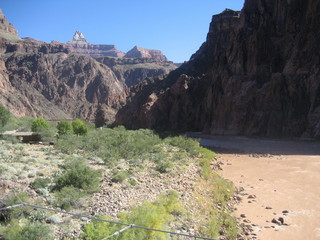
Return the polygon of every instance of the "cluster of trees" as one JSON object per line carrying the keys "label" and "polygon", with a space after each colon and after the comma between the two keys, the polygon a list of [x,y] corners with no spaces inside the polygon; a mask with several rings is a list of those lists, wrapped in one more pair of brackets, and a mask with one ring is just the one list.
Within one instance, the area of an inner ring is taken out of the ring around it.
{"label": "cluster of trees", "polygon": [[[58,135],[74,134],[79,135],[84,135],[88,132],[88,128],[86,124],[81,120],[80,119],[76,119],[71,122],[66,120],[60,120],[56,126],[58,133]],[[40,133],[44,133],[49,131],[50,129],[50,125],[43,117],[39,117],[32,120],[31,127],[31,131]],[[9,121],[10,121],[11,115],[9,110],[2,106],[0,106],[0,129],[6,126]]]}
{"label": "cluster of trees", "polygon": [[[71,134],[73,133],[77,135],[84,135],[88,132],[88,128],[86,124],[81,120],[80,119],[76,119],[71,122],[64,120],[59,121],[56,127],[58,131],[58,135],[62,135]],[[40,132],[44,131],[49,130],[50,127],[48,123],[44,118],[40,117],[33,120],[32,124],[31,129],[34,132]]]}

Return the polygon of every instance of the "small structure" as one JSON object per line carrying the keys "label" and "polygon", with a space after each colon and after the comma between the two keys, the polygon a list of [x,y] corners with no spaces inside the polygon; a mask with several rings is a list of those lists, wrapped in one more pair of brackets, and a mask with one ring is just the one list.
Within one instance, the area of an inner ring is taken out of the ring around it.
{"label": "small structure", "polygon": [[20,132],[16,130],[12,130],[14,131],[6,131],[2,133],[0,133],[0,136],[10,136],[15,137],[21,141],[25,143],[30,143],[39,142],[41,139],[40,135],[38,133],[32,132]]}

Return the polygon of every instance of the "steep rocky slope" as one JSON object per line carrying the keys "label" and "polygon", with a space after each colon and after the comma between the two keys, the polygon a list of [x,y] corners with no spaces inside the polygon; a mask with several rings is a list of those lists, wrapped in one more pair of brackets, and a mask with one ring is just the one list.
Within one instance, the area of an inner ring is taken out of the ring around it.
{"label": "steep rocky slope", "polygon": [[319,62],[320,20],[319,16],[320,4],[318,0],[301,1],[297,0],[247,0],[241,12],[226,10],[221,14],[213,16],[206,42],[200,48],[197,53],[193,55],[189,61],[173,72],[164,80],[144,82],[132,90],[130,102],[118,113],[116,123],[125,125],[132,128],[145,127],[158,129],[191,130],[203,131],[215,134],[234,134],[266,136],[270,137],[299,136],[320,137],[320,81]]}
{"label": "steep rocky slope", "polygon": [[92,119],[98,105],[104,105],[110,115],[106,116],[109,120],[113,119],[116,112],[125,102],[127,88],[123,82],[119,81],[111,69],[105,65],[98,62],[90,56],[81,55],[73,53],[62,44],[50,44],[30,39],[21,40],[17,35],[17,31],[11,30],[13,26],[9,24],[3,14],[0,14],[0,83],[1,89],[0,104],[6,107],[16,116],[43,116],[49,119],[59,119],[80,117],[84,119]]}
{"label": "steep rocky slope", "polygon": [[106,65],[111,68],[116,75],[118,79],[126,83],[126,85],[130,87],[142,81],[147,78],[167,74],[176,68],[175,64],[171,62],[167,61],[162,61],[157,58],[117,58],[104,57],[100,58],[96,58],[96,60]]}

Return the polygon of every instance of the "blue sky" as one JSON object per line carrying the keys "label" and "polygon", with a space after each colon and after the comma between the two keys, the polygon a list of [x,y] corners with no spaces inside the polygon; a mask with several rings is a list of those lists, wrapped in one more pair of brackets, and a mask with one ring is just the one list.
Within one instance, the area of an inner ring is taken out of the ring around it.
{"label": "blue sky", "polygon": [[74,0],[1,0],[0,7],[7,18],[17,28],[20,37],[29,37],[48,42],[55,40],[62,42],[66,42],[72,39],[73,34],[77,30],[81,31],[90,43],[99,44],[115,44],[117,49],[126,52],[136,45],[144,48],[161,50],[169,60],[176,62],[182,62],[189,59],[192,55],[201,45],[205,41],[212,15],[220,13],[226,8],[241,10],[245,0],[151,0],[94,0],[88,1]]}

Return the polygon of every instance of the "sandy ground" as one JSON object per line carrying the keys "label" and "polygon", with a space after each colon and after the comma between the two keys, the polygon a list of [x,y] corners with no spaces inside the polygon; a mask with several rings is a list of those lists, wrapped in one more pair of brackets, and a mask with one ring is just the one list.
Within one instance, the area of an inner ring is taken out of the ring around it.
{"label": "sandy ground", "polygon": [[[219,159],[223,164],[221,175],[227,179],[231,180],[238,188],[242,187],[244,190],[239,196],[241,200],[237,207],[236,216],[243,222],[252,226],[254,230],[253,235],[248,236],[248,238],[267,240],[302,239],[320,239],[320,142],[306,141],[291,141],[265,140],[241,137],[202,136],[201,143],[207,146],[213,146],[219,154]],[[273,218],[277,220],[282,217],[285,223],[280,225],[272,222]]]}

